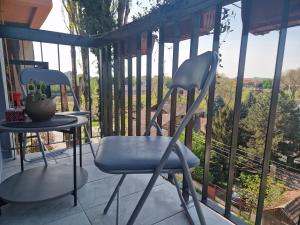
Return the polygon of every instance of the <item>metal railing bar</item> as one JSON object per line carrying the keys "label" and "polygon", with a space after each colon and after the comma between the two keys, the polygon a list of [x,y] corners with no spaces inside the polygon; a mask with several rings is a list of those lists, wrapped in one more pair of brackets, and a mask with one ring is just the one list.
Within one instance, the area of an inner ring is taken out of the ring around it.
{"label": "metal railing bar", "polygon": [[121,41],[119,46],[120,46],[119,52],[120,60],[120,99],[121,117],[121,135],[125,135],[126,132],[125,117],[126,112],[125,111],[125,72],[125,64],[124,66],[125,60],[125,55],[124,57],[125,51],[124,41]]}
{"label": "metal railing bar", "polygon": [[[86,36],[75,35],[57,32],[43,30],[35,29],[24,27],[9,25],[0,25],[0,38],[8,38],[22,40],[41,42],[48,43],[66,45],[80,46],[87,47],[98,47],[102,42],[97,38],[89,36],[85,37]],[[93,42],[97,39],[97,43]]]}
{"label": "metal railing bar", "polygon": [[114,65],[114,105],[114,126],[115,130],[114,134],[117,135],[119,135],[120,128],[119,117],[119,87],[120,71],[119,52],[119,46],[116,42],[113,46]]}
{"label": "metal railing bar", "polygon": [[[173,30],[174,34],[173,49],[173,53],[172,72],[172,78],[178,68],[179,52],[180,33],[180,29],[179,24],[177,21],[175,24],[174,22],[174,28]],[[169,136],[173,136],[175,132],[176,126],[176,121],[177,95],[177,89],[174,89],[171,96],[171,108],[170,119]]]}
{"label": "metal railing bar", "polygon": [[131,45],[131,40],[130,38],[127,42],[127,48],[128,66],[128,85],[127,83],[128,89],[128,125],[128,134],[130,137],[133,133],[132,130],[133,126],[132,121],[132,62]]}
{"label": "metal railing bar", "polygon": [[[212,136],[212,132],[213,110],[214,98],[215,94],[216,78],[214,78],[214,80],[211,85],[209,89],[208,97],[207,112],[207,119],[206,132],[205,143],[204,164],[203,181],[202,198],[201,202],[205,203],[207,202],[208,192],[208,185],[209,181],[208,180],[210,161],[211,142]],[[214,28],[213,45],[212,50],[218,52],[219,50],[220,32],[222,9],[222,4],[217,4],[216,7],[215,23]]]}
{"label": "metal railing bar", "polygon": [[137,34],[136,39],[136,62],[136,136],[140,136],[141,134],[141,34]]}
{"label": "metal railing bar", "polygon": [[[159,47],[158,66],[158,75],[157,98],[157,104],[158,106],[161,102],[163,98],[163,93],[164,75],[164,26],[161,26],[159,30]],[[162,113],[160,113],[157,118],[158,125],[161,127],[162,127]]]}
{"label": "metal railing bar", "polygon": [[234,168],[236,160],[236,155],[238,144],[239,131],[240,111],[242,95],[245,68],[247,49],[249,29],[249,21],[250,17],[251,1],[246,1],[247,17],[244,21],[243,26],[241,38],[241,43],[240,47],[239,60],[238,68],[237,81],[235,97],[234,109],[233,124],[231,142],[230,157],[229,162],[228,181],[226,194],[225,207],[225,217],[230,216],[231,205],[232,201],[231,200],[233,191],[234,173],[235,168]]}
{"label": "metal railing bar", "polygon": [[149,30],[147,33],[147,54],[146,73],[146,119],[145,123],[147,128],[151,118],[151,88],[152,70],[152,30]]}
{"label": "metal railing bar", "polygon": [[286,39],[287,30],[289,13],[290,4],[290,0],[285,0],[287,1],[283,1],[281,27],[279,33],[279,37],[278,44],[276,61],[274,77],[270,107],[269,114],[265,145],[263,161],[263,165],[260,185],[259,192],[258,202],[256,214],[255,224],[260,225],[261,223],[265,197],[267,185],[267,176],[269,172],[269,164],[271,156],[272,149],[272,145],[273,133],[275,124],[276,114],[277,105],[280,88],[280,84],[284,55]]}

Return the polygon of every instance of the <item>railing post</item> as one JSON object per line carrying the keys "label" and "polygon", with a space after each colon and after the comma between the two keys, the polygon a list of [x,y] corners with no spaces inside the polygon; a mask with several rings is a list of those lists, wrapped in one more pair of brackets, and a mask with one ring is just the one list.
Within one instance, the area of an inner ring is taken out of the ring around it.
{"label": "railing post", "polygon": [[[178,68],[179,49],[180,35],[180,29],[179,24],[177,21],[175,24],[174,22],[174,26],[173,33],[174,31],[173,49],[173,53],[172,72],[172,76],[173,78],[174,74]],[[171,108],[170,119],[169,136],[173,136],[175,132],[176,124],[176,116],[177,90],[175,89],[172,94],[171,97]]]}
{"label": "railing post", "polygon": [[108,104],[106,106],[108,110],[107,120],[108,122],[108,135],[113,135],[113,122],[112,107],[113,103],[112,94],[112,87],[113,83],[112,78],[112,56],[111,52],[112,48],[111,45],[108,45],[107,48],[107,62],[106,60],[107,66],[107,90],[107,100]]}
{"label": "railing post", "polygon": [[124,41],[121,41],[119,45],[120,46],[119,51],[119,55],[120,75],[120,94],[119,92],[120,100],[120,104],[121,112],[120,110],[121,116],[121,135],[125,135],[126,131],[125,122],[125,113],[126,115],[125,108],[125,77],[124,58],[124,54],[125,50],[124,45]]}
{"label": "railing post", "polygon": [[120,71],[119,52],[119,46],[116,42],[113,46],[114,67],[114,77],[113,81],[114,87],[114,119],[114,133],[115,135],[119,135],[120,128],[119,117],[119,87]]}
{"label": "railing post", "polygon": [[152,30],[149,30],[147,33],[147,58],[146,77],[146,115],[145,128],[146,126],[147,128],[151,118],[151,87],[152,69]]}
{"label": "railing post", "polygon": [[[161,102],[163,98],[163,92],[164,74],[164,26],[161,26],[159,30],[159,48],[158,67],[158,75],[157,98],[157,104],[158,106]],[[162,114],[161,112],[158,116],[157,120],[160,127],[162,127]],[[157,135],[159,132],[160,131],[157,131]]]}
{"label": "railing post", "polygon": [[100,137],[104,137],[103,136],[104,127],[103,129],[104,112],[104,99],[103,82],[103,62],[102,53],[102,49],[99,49],[98,56],[98,70],[99,76],[98,83],[99,91],[98,89],[99,98],[98,107],[99,105],[98,113],[100,132]]}
{"label": "railing post", "polygon": [[[205,145],[204,166],[203,182],[202,195],[202,202],[205,203],[207,202],[208,192],[208,184],[210,157],[211,144],[212,132],[213,109],[215,91],[216,80],[215,78],[209,89],[208,98],[207,111],[207,119],[206,132]],[[222,5],[220,2],[216,7],[215,23],[214,28],[213,47],[213,51],[219,52],[219,43],[220,35],[221,23]]]}
{"label": "railing post", "polygon": [[136,37],[136,136],[140,136],[141,134],[141,34],[138,34]]}
{"label": "railing post", "polygon": [[107,48],[108,47],[104,47],[102,50],[102,81],[101,85],[102,93],[101,91],[102,97],[102,118],[101,118],[103,126],[102,133],[101,131],[102,136],[108,136],[108,125],[109,127],[108,120],[108,96],[107,98],[108,92],[108,83],[107,81],[108,67]]}
{"label": "railing post", "polygon": [[131,136],[132,136],[133,132],[132,117],[132,61],[131,44],[131,39],[128,39],[127,44],[127,48],[128,66],[128,84],[127,82],[128,90],[128,135]]}
{"label": "railing post", "polygon": [[[199,35],[201,19],[201,15],[197,14],[195,14],[192,18],[191,40],[190,49],[190,58],[197,56],[198,52]],[[192,149],[192,139],[193,125],[193,121],[191,120],[186,127],[185,132],[185,144],[188,148]],[[194,101],[195,91],[195,89],[188,91],[187,98],[186,112],[187,112]],[[184,180],[183,178],[183,185],[182,189],[183,193],[183,197],[186,202],[188,202],[189,198],[189,190],[188,185],[185,178]]]}
{"label": "railing post", "polygon": [[[89,52],[89,48],[87,48],[87,73],[88,86],[89,102],[89,123],[90,129],[89,131],[91,139],[93,137],[92,126],[92,98],[91,87],[90,82],[91,84],[90,75],[90,65]],[[88,141],[87,135],[85,135],[85,143],[89,142]]]}
{"label": "railing post", "polygon": [[269,172],[269,164],[271,156],[273,135],[274,125],[275,125],[276,113],[278,99],[278,95],[280,90],[280,82],[281,78],[285,47],[287,30],[290,4],[290,0],[285,0],[287,1],[283,1],[283,6],[281,26],[279,34],[276,63],[274,76],[274,80],[272,90],[271,102],[270,106],[268,122],[266,138],[266,142],[264,152],[262,172],[260,185],[259,192],[258,204],[256,213],[256,217],[255,224],[260,225],[261,223],[262,216],[264,204],[265,195],[267,186],[267,176]]}
{"label": "railing post", "polygon": [[234,178],[234,168],[235,164],[237,147],[238,143],[238,135],[240,117],[240,113],[241,101],[243,85],[245,66],[247,49],[249,29],[250,9],[251,1],[245,1],[247,13],[244,19],[243,28],[242,30],[241,41],[239,59],[236,90],[235,97],[234,112],[233,121],[233,125],[231,141],[231,147],[229,163],[228,180],[226,195],[225,206],[225,217],[230,218],[231,202],[232,194],[233,190],[232,190]]}

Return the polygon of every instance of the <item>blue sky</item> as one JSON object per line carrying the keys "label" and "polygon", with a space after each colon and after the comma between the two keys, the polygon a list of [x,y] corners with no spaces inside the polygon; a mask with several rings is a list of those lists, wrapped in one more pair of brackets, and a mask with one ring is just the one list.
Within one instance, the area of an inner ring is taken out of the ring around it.
{"label": "blue sky", "polygon": [[[255,36],[250,33],[249,37],[246,66],[245,71],[245,77],[265,77],[272,78],[274,73],[277,45],[279,33],[277,30],[264,35]],[[232,21],[232,27],[234,31],[227,36],[226,42],[222,43],[220,50],[223,56],[222,61],[223,68],[219,68],[219,72],[223,73],[230,77],[236,77],[237,71],[241,33],[242,26],[241,21],[240,8],[233,6],[229,7],[236,12],[236,17]],[[285,57],[283,70],[294,69],[300,67],[300,27],[288,28]],[[66,27],[64,15],[62,7],[61,0],[53,0],[53,8],[41,29],[69,33]],[[44,61],[48,61],[51,69],[58,69],[57,54],[57,49],[56,45],[50,44],[43,44],[43,57]],[[60,46],[61,62],[61,69],[63,72],[71,70],[70,49],[68,46]],[[165,45],[165,74],[171,76],[172,49],[172,45]],[[199,38],[199,47],[198,52],[200,53],[211,49],[212,43],[212,35],[207,36],[203,36]],[[183,62],[189,55],[189,41],[182,41],[180,45],[179,63]],[[158,47],[156,43],[153,50],[153,75],[157,75]],[[96,63],[93,54],[90,54],[91,70],[91,76],[97,75]],[[39,43],[34,43],[36,60],[41,60]],[[142,75],[146,75],[146,57],[142,57]],[[140,8],[136,7],[135,0],[133,2],[132,14],[135,14]],[[78,60],[77,71],[81,73],[80,60]],[[135,66],[133,66],[133,74],[135,74]],[[146,0],[143,5],[148,5]],[[223,34],[221,40],[225,37]]]}

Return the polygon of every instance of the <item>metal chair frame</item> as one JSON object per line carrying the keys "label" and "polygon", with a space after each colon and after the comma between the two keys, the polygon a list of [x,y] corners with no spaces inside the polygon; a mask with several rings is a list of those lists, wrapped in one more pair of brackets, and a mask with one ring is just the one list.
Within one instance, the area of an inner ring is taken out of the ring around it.
{"label": "metal chair frame", "polygon": [[[117,203],[116,224],[118,225],[119,221],[119,207],[120,201],[119,190],[127,174],[149,173],[153,174],[141,197],[127,223],[127,225],[133,225],[139,214],[155,183],[161,173],[169,173],[175,185],[183,208],[186,213],[189,222],[194,225],[195,224],[188,210],[188,206],[183,197],[178,183],[175,177],[175,172],[182,172],[186,181],[196,209],[199,220],[202,225],[206,224],[197,196],[187,162],[186,158],[178,148],[174,147],[180,136],[180,135],[191,119],[195,111],[202,101],[216,75],[216,70],[218,63],[218,56],[216,52],[207,52],[199,56],[198,60],[206,54],[206,57],[211,57],[208,69],[204,62],[204,70],[200,76],[199,81],[182,80],[179,76],[186,73],[191,72],[193,73],[192,78],[196,76],[197,70],[196,66],[197,60],[191,61],[192,59],[186,60],[177,71],[174,76],[172,85],[163,100],[158,107],[147,128],[145,134],[146,136],[150,135],[150,131],[152,127],[156,128],[159,135],[162,135],[162,130],[156,120],[168,98],[171,96],[172,92],[178,88],[182,88],[186,90],[190,90],[193,88],[201,89],[200,93],[185,115],[171,140],[168,145],[159,163],[154,171],[141,170],[119,171],[113,171],[113,173],[123,174],[111,196],[103,212],[105,214],[107,213],[115,197],[117,196]],[[175,152],[179,158],[183,169],[177,170],[165,170],[164,167],[172,151]],[[194,67],[192,71],[190,67]]]}
{"label": "metal chair frame", "polygon": [[[56,85],[63,85],[69,88],[69,90],[71,93],[73,98],[74,104],[74,111],[67,112],[63,112],[64,115],[75,115],[84,113],[84,115],[89,115],[89,112],[81,112],[80,109],[80,105],[68,78],[65,74],[59,71],[55,70],[44,69],[34,68],[25,68],[27,69],[23,69],[20,75],[20,82],[23,95],[27,95],[27,90],[23,86],[29,84],[31,80],[41,81],[45,83],[47,86]],[[47,167],[47,160],[46,156],[45,151],[47,151],[47,147],[43,144],[41,137],[39,133],[37,133],[37,137],[44,162]],[[95,152],[87,129],[87,125],[85,123],[84,128],[86,136],[87,134],[87,139],[89,143],[94,159],[95,157]]]}

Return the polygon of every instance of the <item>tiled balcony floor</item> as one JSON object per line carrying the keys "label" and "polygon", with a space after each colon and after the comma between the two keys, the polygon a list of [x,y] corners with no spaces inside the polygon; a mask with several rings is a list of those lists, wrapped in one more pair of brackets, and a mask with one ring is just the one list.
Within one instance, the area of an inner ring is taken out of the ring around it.
{"label": "tiled balcony floor", "polygon": [[[116,205],[114,202],[107,215],[103,215],[102,212],[120,176],[103,173],[94,166],[92,155],[88,146],[83,145],[83,165],[89,174],[88,182],[83,188],[78,191],[78,206],[73,208],[73,196],[70,195],[62,198],[41,203],[27,204],[8,204],[2,207],[2,214],[0,217],[0,224],[7,225],[105,225],[111,225],[115,224]],[[135,224],[144,225],[156,224],[159,225],[187,225],[189,224],[181,207],[175,187],[160,177],[145,204]],[[125,180],[120,192],[120,224],[125,225],[145,187],[150,177],[149,175],[129,175]],[[208,225],[227,225],[232,224],[223,217],[205,206],[202,206],[205,216]],[[4,165],[4,175],[2,180],[11,175],[20,171],[19,158],[15,160],[6,161]],[[53,158],[48,159],[50,165],[61,164],[72,164],[71,150],[69,150],[64,153]],[[25,163],[25,169],[43,165],[42,160],[29,163]],[[194,209],[191,205],[190,209],[194,217],[196,214]],[[29,157],[33,157],[32,153]]]}

